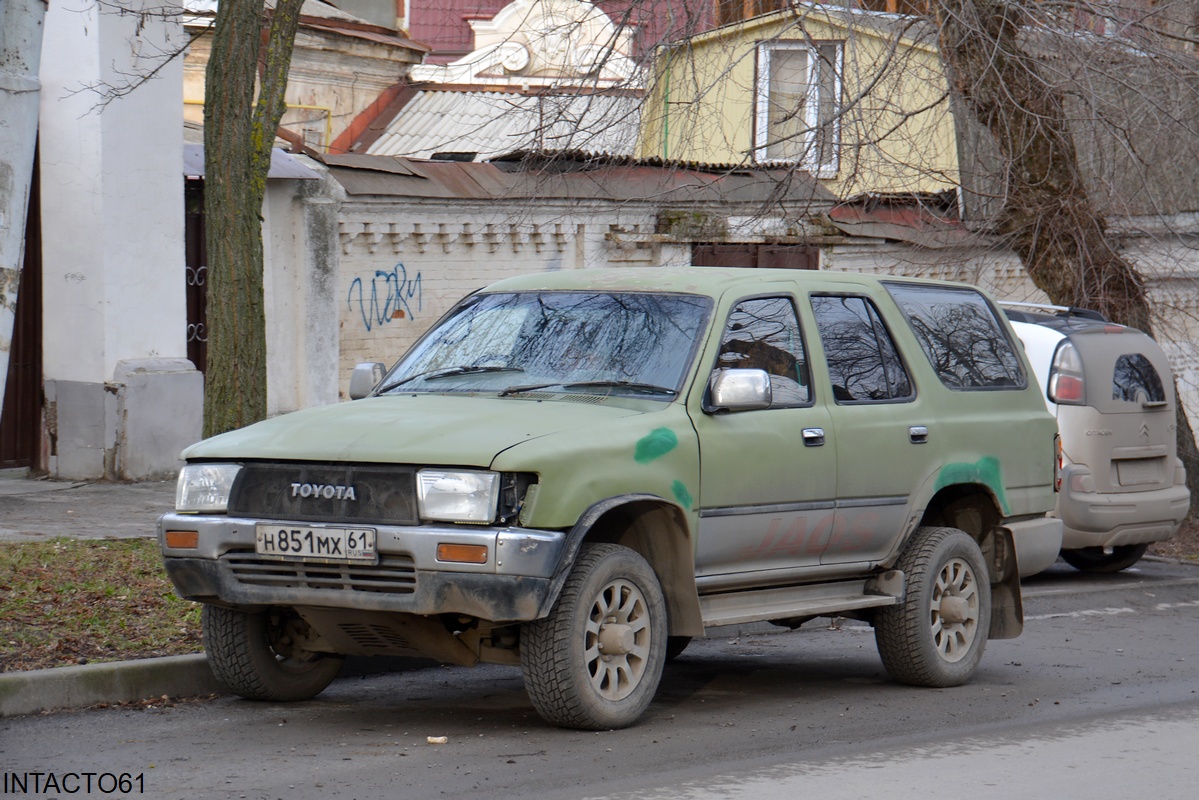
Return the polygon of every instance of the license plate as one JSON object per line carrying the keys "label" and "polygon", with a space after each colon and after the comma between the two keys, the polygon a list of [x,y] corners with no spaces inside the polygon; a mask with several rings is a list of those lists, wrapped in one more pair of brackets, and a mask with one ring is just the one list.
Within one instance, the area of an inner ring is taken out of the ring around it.
{"label": "license plate", "polygon": [[1115,461],[1120,486],[1132,486],[1156,484],[1163,481],[1164,458],[1148,458],[1146,459],[1131,459]]}
{"label": "license plate", "polygon": [[259,555],[304,559],[317,559],[329,561],[377,562],[376,531],[372,529],[356,529],[273,525],[259,524],[256,528],[256,551]]}

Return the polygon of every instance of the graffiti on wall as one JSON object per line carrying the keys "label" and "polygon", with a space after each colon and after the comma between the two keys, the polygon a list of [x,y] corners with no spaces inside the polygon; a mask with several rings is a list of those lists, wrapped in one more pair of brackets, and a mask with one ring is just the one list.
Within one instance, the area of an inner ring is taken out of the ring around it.
{"label": "graffiti on wall", "polygon": [[349,308],[359,312],[363,325],[368,332],[377,327],[398,319],[414,319],[413,304],[416,312],[422,311],[422,276],[419,271],[411,277],[402,263],[397,263],[390,271],[376,270],[368,285],[361,276],[354,279],[350,286],[347,300]]}

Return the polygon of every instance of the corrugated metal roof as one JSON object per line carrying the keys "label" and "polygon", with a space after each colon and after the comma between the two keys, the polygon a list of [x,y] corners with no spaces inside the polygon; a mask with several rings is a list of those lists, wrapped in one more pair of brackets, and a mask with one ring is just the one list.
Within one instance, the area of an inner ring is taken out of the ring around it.
{"label": "corrugated metal roof", "polygon": [[[321,174],[300,162],[296,157],[276,148],[272,150],[268,179],[319,179]],[[204,148],[202,144],[184,144],[184,176],[203,177],[205,173],[205,165]]]}
{"label": "corrugated metal roof", "polygon": [[830,211],[829,216],[834,226],[853,236],[888,239],[913,243],[925,247],[936,248],[986,244],[987,237],[971,232],[958,218],[937,214],[914,198],[905,203],[898,198],[892,198],[890,202],[868,202],[839,205]]}
{"label": "corrugated metal roof", "polygon": [[473,88],[432,87],[420,89],[367,150],[368,154],[428,158],[439,152],[475,152],[479,161],[520,149],[576,149],[624,155],[633,153],[639,124],[640,98],[626,94],[534,94]]}
{"label": "corrugated metal roof", "polygon": [[[749,169],[726,171],[655,165],[617,158],[608,164],[602,156],[585,163],[575,162],[576,169],[539,168],[537,161],[494,163],[465,163],[358,156],[353,167],[340,166],[329,158],[330,173],[350,195],[380,195],[397,197],[487,199],[518,198],[627,201],[695,204],[718,203],[743,203],[757,207],[767,204],[807,203],[832,204],[837,198],[805,172]],[[391,164],[397,160],[415,175],[398,174]],[[378,170],[368,168],[372,157],[381,162]],[[552,155],[541,154],[542,166]]]}
{"label": "corrugated metal roof", "polygon": [[323,154],[320,159],[328,165],[333,166],[367,169],[392,173],[401,175],[418,176],[404,161],[394,158],[387,159],[374,157],[363,154]]}
{"label": "corrugated metal roof", "polygon": [[438,184],[456,196],[486,198],[504,197],[512,193],[519,180],[497,169],[478,168],[486,165],[474,165],[469,163],[417,161],[404,159],[412,168],[428,180]]}

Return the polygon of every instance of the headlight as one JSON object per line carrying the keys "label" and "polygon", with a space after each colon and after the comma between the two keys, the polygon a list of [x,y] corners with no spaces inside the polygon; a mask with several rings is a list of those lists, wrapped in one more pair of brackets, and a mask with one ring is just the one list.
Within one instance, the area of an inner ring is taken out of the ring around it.
{"label": "headlight", "polygon": [[417,493],[421,519],[459,522],[490,523],[496,515],[499,487],[499,473],[491,472],[427,470],[417,472]]}
{"label": "headlight", "polygon": [[191,464],[183,467],[178,477],[176,496],[176,512],[226,512],[231,488],[241,466],[231,464]]}

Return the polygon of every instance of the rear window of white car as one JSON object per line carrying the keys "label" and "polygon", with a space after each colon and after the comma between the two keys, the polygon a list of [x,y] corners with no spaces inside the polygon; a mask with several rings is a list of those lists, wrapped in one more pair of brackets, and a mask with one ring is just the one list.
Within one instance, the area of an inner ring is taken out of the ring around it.
{"label": "rear window of white car", "polygon": [[1138,403],[1144,402],[1159,403],[1166,401],[1164,385],[1159,374],[1147,357],[1139,352],[1119,356],[1115,363],[1113,378],[1112,399]]}

